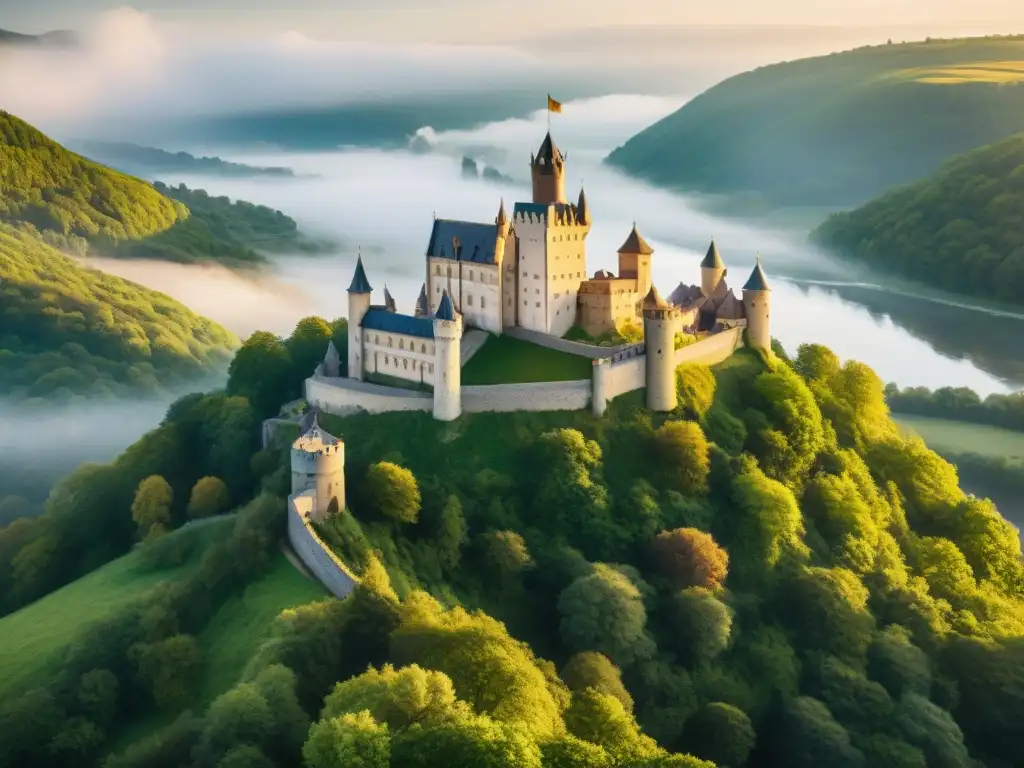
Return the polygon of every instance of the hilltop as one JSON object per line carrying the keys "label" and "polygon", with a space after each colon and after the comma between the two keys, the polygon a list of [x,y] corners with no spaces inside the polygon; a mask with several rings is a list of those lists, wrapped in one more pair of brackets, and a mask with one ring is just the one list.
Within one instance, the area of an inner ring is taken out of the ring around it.
{"label": "hilltop", "polygon": [[890,187],[925,177],[950,156],[1006,138],[1024,127],[1024,38],[1018,37],[939,40],[867,47],[840,53],[765,66],[727,79],[696,97],[679,110],[637,134],[609,155],[607,163],[657,184],[683,191],[730,195],[752,207],[811,206],[848,206],[860,204]]}
{"label": "hilltop", "polygon": [[231,177],[251,177],[255,176],[294,177],[294,172],[288,167],[260,167],[227,161],[217,157],[199,157],[183,151],[171,152],[161,149],[129,143],[90,140],[77,143],[83,153],[123,172],[138,175],[157,175],[165,173],[192,173]]}
{"label": "hilltop", "polygon": [[66,398],[76,394],[93,397],[152,393],[223,372],[239,340],[223,328],[163,294],[101,272],[89,270],[28,232],[0,223],[0,396],[23,398]]}
{"label": "hilltop", "polygon": [[24,34],[2,29],[0,29],[0,47],[7,46],[17,47],[37,46],[70,47],[78,45],[78,37],[75,32],[64,30],[57,30],[37,35]]}
{"label": "hilltop", "polygon": [[856,210],[832,215],[811,236],[814,243],[843,255],[947,291],[1018,304],[1024,303],[1024,155],[1024,132],[992,145],[966,153],[945,163],[935,175],[922,181],[892,190]]}
{"label": "hilltop", "polygon": [[158,187],[106,167],[71,152],[30,125],[7,113],[0,112],[0,222],[37,231],[51,245],[80,254],[92,249],[113,257],[152,258],[194,262],[213,261],[232,267],[257,267],[267,260],[261,251],[315,251],[323,246],[300,235],[296,223],[279,211],[223,197],[211,197],[202,190]]}

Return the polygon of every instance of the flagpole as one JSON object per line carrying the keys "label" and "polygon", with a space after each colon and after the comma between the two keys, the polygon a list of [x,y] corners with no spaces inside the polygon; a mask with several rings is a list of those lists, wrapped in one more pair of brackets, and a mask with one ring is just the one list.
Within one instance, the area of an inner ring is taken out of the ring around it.
{"label": "flagpole", "polygon": [[550,133],[551,119],[551,98],[549,93],[548,96],[548,100],[546,105],[547,119],[547,132]]}

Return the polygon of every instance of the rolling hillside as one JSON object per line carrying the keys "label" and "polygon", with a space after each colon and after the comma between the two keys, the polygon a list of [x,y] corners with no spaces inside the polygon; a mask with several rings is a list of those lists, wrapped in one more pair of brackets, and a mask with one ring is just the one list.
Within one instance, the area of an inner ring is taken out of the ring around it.
{"label": "rolling hillside", "polygon": [[933,177],[891,191],[853,211],[833,215],[812,234],[813,241],[840,254],[949,291],[1020,304],[1024,303],[1024,133],[949,160]]}
{"label": "rolling hillside", "polygon": [[1000,140],[1024,128],[1024,37],[931,41],[877,46],[767,66],[727,79],[629,140],[606,159],[611,165],[657,184],[686,191],[744,196],[748,205],[766,207],[821,205],[840,207],[860,204],[890,187],[925,177],[950,156]]}

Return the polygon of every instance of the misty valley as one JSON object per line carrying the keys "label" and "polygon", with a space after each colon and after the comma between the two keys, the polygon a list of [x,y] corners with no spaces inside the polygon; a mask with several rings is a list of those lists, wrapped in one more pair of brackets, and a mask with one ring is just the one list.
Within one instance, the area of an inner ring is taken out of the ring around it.
{"label": "misty valley", "polygon": [[[450,765],[540,768],[813,768],[1006,768],[1019,764],[1016,727],[1024,716],[1024,220],[1024,36],[897,40],[875,30],[812,33],[809,28],[605,29],[479,45],[328,43],[294,32],[258,42],[199,36],[130,8],[104,12],[89,33],[0,33],[0,766],[405,768]],[[553,259],[579,247],[584,282],[609,285],[610,334],[583,331],[582,287],[570,332],[531,327],[532,303],[569,297]],[[663,350],[652,334],[667,317],[681,325],[668,338],[668,384],[654,384]],[[709,271],[742,294],[739,325],[726,315]],[[754,317],[769,295],[771,334],[759,346]],[[597,403],[604,369],[610,382],[641,377]]]}

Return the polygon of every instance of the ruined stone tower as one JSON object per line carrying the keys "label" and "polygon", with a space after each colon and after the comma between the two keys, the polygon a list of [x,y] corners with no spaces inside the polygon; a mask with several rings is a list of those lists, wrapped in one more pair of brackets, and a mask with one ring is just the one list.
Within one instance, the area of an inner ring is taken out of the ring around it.
{"label": "ruined stone tower", "polygon": [[461,371],[460,350],[462,334],[462,316],[455,312],[450,296],[445,290],[433,321],[435,348],[435,368],[433,402],[433,418],[443,421],[451,421],[461,416]]}
{"label": "ruined stone tower", "polygon": [[679,313],[662,299],[653,285],[642,303],[642,311],[644,319],[644,337],[646,352],[646,393],[647,405],[651,410],[666,412],[675,409],[677,402],[675,375],[675,336]]}
{"label": "ruined stone tower", "polygon": [[360,256],[357,262],[355,273],[348,289],[348,377],[362,381],[363,377],[363,340],[362,321],[370,306],[372,289],[368,281]]}
{"label": "ruined stone tower", "polygon": [[761,266],[759,254],[755,266],[748,280],[743,287],[743,302],[747,323],[747,342],[748,346],[770,352],[771,348],[770,317],[770,307],[771,301],[770,288]]}
{"label": "ruined stone tower", "polygon": [[345,509],[344,442],[320,429],[314,412],[311,427],[294,442],[291,448],[291,494],[295,495],[307,491],[312,491],[314,496],[311,517],[315,520],[324,520],[330,508],[332,500],[336,500],[337,510]]}

